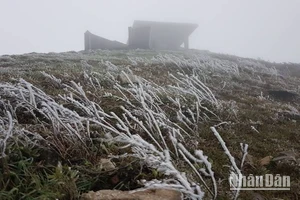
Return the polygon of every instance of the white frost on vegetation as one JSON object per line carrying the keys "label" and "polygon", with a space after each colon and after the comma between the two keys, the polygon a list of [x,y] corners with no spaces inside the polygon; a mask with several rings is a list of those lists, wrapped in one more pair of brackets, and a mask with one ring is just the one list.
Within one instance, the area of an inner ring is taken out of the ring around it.
{"label": "white frost on vegetation", "polygon": [[[22,79],[16,84],[0,83],[0,96],[7,100],[1,100],[0,105],[3,109],[0,113],[0,149],[1,157],[5,156],[6,149],[15,136],[19,138],[26,138],[37,145],[41,145],[38,141],[43,141],[63,155],[63,148],[58,140],[62,139],[69,144],[76,145],[81,144],[82,149],[88,154],[90,150],[86,142],[92,140],[90,126],[97,127],[99,131],[95,134],[102,141],[121,143],[123,149],[131,149],[132,154],[116,155],[117,156],[134,156],[150,167],[165,175],[166,179],[161,180],[141,181],[146,188],[167,188],[181,191],[186,198],[198,200],[203,199],[205,195],[217,200],[218,190],[218,185],[212,168],[212,164],[202,150],[197,149],[193,151],[187,146],[188,138],[201,134],[200,122],[212,120],[222,122],[216,111],[223,109],[222,105],[213,92],[205,83],[210,78],[201,73],[214,73],[225,76],[240,75],[239,66],[230,62],[203,56],[199,57],[186,58],[169,54],[163,54],[150,58],[133,57],[134,53],[128,53],[128,63],[135,67],[142,63],[146,66],[155,65],[173,66],[179,70],[177,74],[169,74],[170,84],[166,86],[161,86],[141,78],[134,83],[130,79],[117,65],[103,59],[100,64],[106,67],[105,76],[113,85],[114,94],[104,91],[99,79],[104,75],[93,71],[93,67],[84,60],[81,61],[84,79],[90,87],[73,81],[65,83],[56,77],[45,72],[41,74],[67,92],[54,98],[30,83]],[[48,136],[43,136],[20,127],[16,113],[17,108],[21,108],[38,122],[42,121],[41,116],[46,119],[51,128]],[[112,98],[125,103],[120,107],[122,114],[104,111],[100,104],[93,101],[89,96],[91,88],[103,98]],[[231,173],[242,174],[240,170],[222,138],[214,126],[210,129],[218,140],[231,163]],[[128,79],[129,84],[125,86],[118,82],[116,78],[117,73],[123,73]],[[177,161],[183,161],[190,170],[183,172],[178,166]],[[242,146],[244,162],[248,146]],[[104,57],[110,55],[110,51],[103,51]],[[171,114],[166,111],[166,107],[171,110]],[[104,132],[106,137],[101,136],[100,132]],[[209,177],[210,182],[202,177]],[[237,191],[234,198],[237,198],[239,191]],[[277,74],[271,70],[271,74]],[[191,72],[186,74],[187,69]]]}

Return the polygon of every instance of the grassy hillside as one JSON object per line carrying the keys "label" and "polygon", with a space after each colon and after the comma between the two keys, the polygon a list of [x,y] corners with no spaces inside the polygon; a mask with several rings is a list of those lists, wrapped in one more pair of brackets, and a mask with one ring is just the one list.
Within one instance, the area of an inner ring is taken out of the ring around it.
{"label": "grassy hillside", "polygon": [[[195,50],[184,52],[158,52],[137,50],[135,51],[104,51],[55,53],[43,54],[5,55],[0,58],[0,199],[79,199],[80,195],[91,190],[111,189],[130,190],[143,187],[150,188],[163,187],[179,190],[187,197],[193,199],[235,199],[238,195],[240,199],[254,199],[260,196],[269,199],[297,199],[300,194],[300,104],[300,65],[292,63],[275,63]],[[281,174],[291,176],[291,191],[230,191],[228,181],[229,173],[241,173],[245,175]]]}

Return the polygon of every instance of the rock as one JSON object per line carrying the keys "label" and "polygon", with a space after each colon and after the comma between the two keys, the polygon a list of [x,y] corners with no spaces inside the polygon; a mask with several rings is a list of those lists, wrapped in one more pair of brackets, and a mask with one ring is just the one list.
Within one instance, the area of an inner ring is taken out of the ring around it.
{"label": "rock", "polygon": [[272,160],[273,157],[271,156],[267,156],[263,158],[259,161],[259,162],[261,166],[265,166],[269,165]]}
{"label": "rock", "polygon": [[295,100],[298,96],[299,95],[293,92],[282,90],[269,90],[268,93],[272,98],[276,100],[287,101],[291,101]]}
{"label": "rock", "polygon": [[298,113],[288,112],[283,112],[279,114],[282,114],[280,115],[287,119],[294,120],[300,120],[300,115]]}
{"label": "rock", "polygon": [[102,190],[95,192],[91,191],[82,195],[81,200],[181,200],[181,193],[177,191],[173,190],[161,189],[156,189],[154,190],[150,190],[140,191],[132,193],[132,191],[128,191],[110,190]]}

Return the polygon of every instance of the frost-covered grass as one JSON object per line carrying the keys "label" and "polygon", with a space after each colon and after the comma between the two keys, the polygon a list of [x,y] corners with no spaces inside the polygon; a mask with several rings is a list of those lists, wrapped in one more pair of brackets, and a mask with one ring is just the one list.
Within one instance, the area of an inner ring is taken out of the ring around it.
{"label": "frost-covered grass", "polygon": [[[0,56],[0,109],[0,137],[1,169],[4,175],[0,177],[0,199],[42,198],[76,199],[85,191],[103,189],[127,189],[167,188],[181,191],[184,197],[192,199],[235,199],[240,195],[243,199],[250,194],[243,192],[228,192],[228,174],[263,174],[271,172],[296,176],[300,173],[299,167],[290,167],[288,171],[279,171],[276,162],[269,166],[259,166],[259,159],[274,154],[274,147],[278,152],[289,150],[299,150],[299,105],[297,101],[279,102],[268,96],[268,89],[284,89],[299,94],[299,78],[283,74],[278,64],[271,65],[264,62],[198,51],[180,52],[155,52],[140,50],[136,51],[114,51],[76,52],[41,54],[29,54],[17,56]],[[108,159],[110,164],[115,167],[106,168],[103,159]],[[288,194],[280,193],[275,196],[291,197]],[[299,179],[295,177],[293,184],[299,183]],[[254,161],[249,161],[248,153],[252,156]],[[268,197],[273,197],[268,193],[262,193]]]}

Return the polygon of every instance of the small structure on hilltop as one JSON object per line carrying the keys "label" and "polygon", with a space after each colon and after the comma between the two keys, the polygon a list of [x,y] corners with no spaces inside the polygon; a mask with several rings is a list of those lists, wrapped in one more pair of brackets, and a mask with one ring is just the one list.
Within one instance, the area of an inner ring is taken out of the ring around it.
{"label": "small structure on hilltop", "polygon": [[109,50],[122,49],[138,49],[136,48],[144,49],[167,50],[179,50],[184,43],[184,48],[187,49],[189,48],[189,37],[192,33],[198,26],[197,24],[183,23],[160,22],[144,21],[134,21],[133,26],[128,28],[128,40],[127,45],[117,41],[112,41],[99,36],[93,34],[88,31],[85,34],[84,40],[85,44],[85,50],[105,49]]}
{"label": "small structure on hilltop", "polygon": [[184,44],[185,49],[189,49],[189,37],[191,34],[198,26],[197,24],[181,23],[160,22],[142,21],[134,21],[133,26],[129,28],[129,35],[128,44],[130,48],[154,49],[160,49],[175,50],[180,49],[181,45]]}
{"label": "small structure on hilltop", "polygon": [[84,35],[84,40],[85,50],[93,50],[100,49],[113,50],[117,50],[126,49],[127,47],[127,45],[117,41],[112,41],[99,36],[95,35],[88,31],[86,31]]}

